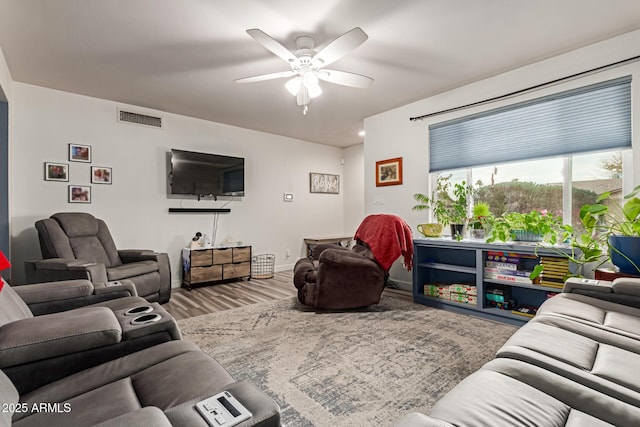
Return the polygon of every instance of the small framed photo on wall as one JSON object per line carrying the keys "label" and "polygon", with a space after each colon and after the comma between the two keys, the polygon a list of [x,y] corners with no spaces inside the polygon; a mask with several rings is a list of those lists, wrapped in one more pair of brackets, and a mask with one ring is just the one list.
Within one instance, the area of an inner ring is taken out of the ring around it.
{"label": "small framed photo on wall", "polygon": [[69,165],[62,163],[57,163],[45,162],[45,181],[62,181],[69,182]]}
{"label": "small framed photo on wall", "polygon": [[68,186],[69,194],[69,203],[91,203],[91,186],[70,185]]}
{"label": "small framed photo on wall", "polygon": [[100,184],[112,184],[112,168],[108,167],[104,167],[92,166],[91,169],[91,183]]}
{"label": "small framed photo on wall", "polygon": [[69,161],[84,162],[91,163],[91,147],[87,145],[73,144],[69,144]]}
{"label": "small framed photo on wall", "polygon": [[390,159],[376,162],[376,186],[402,185],[403,181],[402,157]]}

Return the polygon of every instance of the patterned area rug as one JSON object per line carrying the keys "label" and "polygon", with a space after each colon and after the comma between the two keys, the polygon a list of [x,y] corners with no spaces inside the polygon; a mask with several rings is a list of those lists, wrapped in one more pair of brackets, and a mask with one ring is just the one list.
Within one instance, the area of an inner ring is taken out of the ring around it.
{"label": "patterned area rug", "polygon": [[492,358],[497,350],[516,329],[512,326],[415,304],[406,298],[385,293],[380,304],[363,310],[344,312],[317,313],[298,303],[296,298],[258,304],[183,320],[178,322],[185,339],[193,341],[218,361],[236,378],[251,381],[268,394],[281,406],[284,425],[288,427],[315,426],[391,426],[410,411],[427,413],[435,402],[456,384]]}

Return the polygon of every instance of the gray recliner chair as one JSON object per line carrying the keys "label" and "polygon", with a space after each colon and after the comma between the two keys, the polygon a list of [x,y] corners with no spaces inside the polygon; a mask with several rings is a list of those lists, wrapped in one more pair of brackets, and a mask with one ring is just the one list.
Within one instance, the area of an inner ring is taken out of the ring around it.
{"label": "gray recliner chair", "polygon": [[118,250],[105,223],[88,213],[66,212],[53,214],[50,218],[40,220],[35,223],[38,234],[43,260],[25,262],[26,278],[28,283],[34,283],[76,279],[87,279],[95,284],[128,280],[135,286],[138,295],[151,302],[165,303],[170,300],[171,286],[170,262],[167,254],[154,252],[150,250]]}
{"label": "gray recliner chair", "polygon": [[[13,287],[5,283],[0,292],[0,368],[12,381],[19,392],[23,393],[78,371],[133,352],[168,341],[182,338],[174,318],[157,303],[150,303],[139,297],[124,297],[66,311],[35,316],[26,302],[32,302],[47,296],[62,302],[68,294],[65,289],[49,287],[61,282],[54,282]],[[158,315],[158,319],[152,323],[139,325],[131,323],[137,316],[126,313],[137,307]],[[69,281],[67,288],[91,285],[87,280]]]}

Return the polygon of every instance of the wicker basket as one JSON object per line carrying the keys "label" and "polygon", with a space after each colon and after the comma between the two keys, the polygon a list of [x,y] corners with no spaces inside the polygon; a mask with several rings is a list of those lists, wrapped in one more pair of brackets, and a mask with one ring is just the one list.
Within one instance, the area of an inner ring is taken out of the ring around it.
{"label": "wicker basket", "polygon": [[260,254],[252,257],[251,277],[257,279],[266,279],[273,278],[274,274],[275,258],[275,254]]}

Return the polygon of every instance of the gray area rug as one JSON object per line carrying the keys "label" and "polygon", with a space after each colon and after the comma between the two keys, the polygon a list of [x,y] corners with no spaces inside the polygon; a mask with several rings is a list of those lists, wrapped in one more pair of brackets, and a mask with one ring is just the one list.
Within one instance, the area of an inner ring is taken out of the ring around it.
{"label": "gray area rug", "polygon": [[268,394],[281,406],[284,426],[391,426],[410,411],[428,412],[435,402],[456,384],[492,358],[497,350],[516,329],[512,326],[415,304],[406,298],[385,294],[380,304],[363,310],[337,313],[317,313],[298,303],[295,298],[252,305],[184,320],[178,322],[185,339],[193,341],[218,361],[236,378],[251,381]]}

